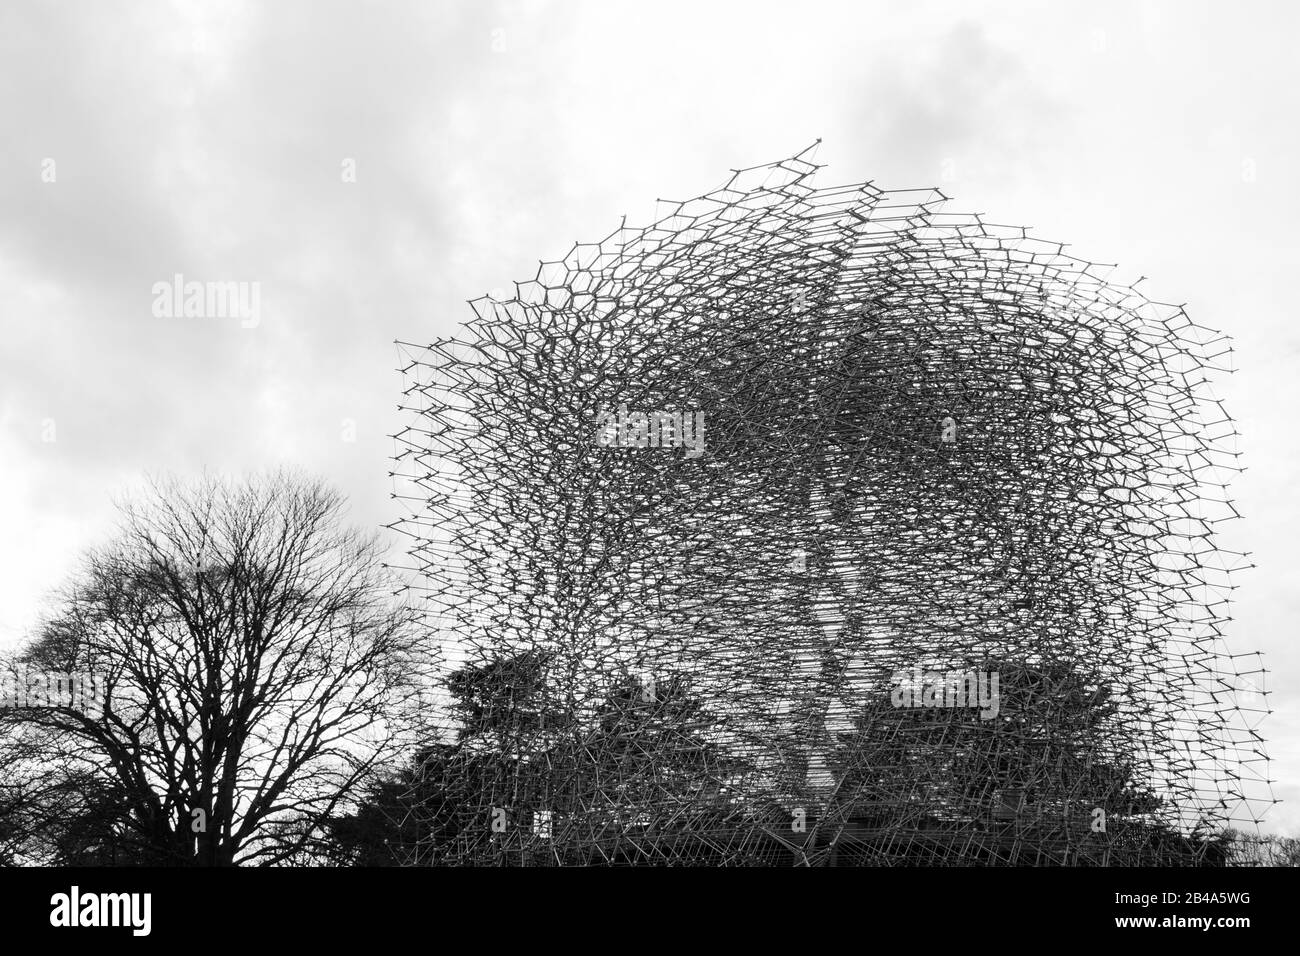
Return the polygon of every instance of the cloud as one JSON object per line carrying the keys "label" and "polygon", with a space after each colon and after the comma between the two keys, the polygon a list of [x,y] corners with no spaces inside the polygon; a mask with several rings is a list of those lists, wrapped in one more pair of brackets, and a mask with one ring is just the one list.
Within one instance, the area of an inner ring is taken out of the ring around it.
{"label": "cloud", "polygon": [[[831,3],[730,5],[583,3],[18,3],[0,4],[0,101],[0,294],[5,348],[0,349],[0,528],[0,641],[18,638],[82,549],[108,528],[111,495],[147,470],[245,470],[288,462],[328,476],[352,497],[357,521],[374,527],[395,519],[385,461],[401,421],[393,339],[432,340],[468,317],[465,300],[532,275],[538,261],[655,213],[655,198],[684,199],[721,184],[729,169],[775,160],[824,137],[818,156],[832,180],[943,188],[958,204],[1078,242],[1081,255],[1133,263],[1162,294],[1190,302],[1193,315],[1239,336],[1247,369],[1227,395],[1246,432],[1243,548],[1257,551],[1258,577],[1244,582],[1235,647],[1268,648],[1279,698],[1292,709],[1300,674],[1289,572],[1300,516],[1287,491],[1296,472],[1288,416],[1300,389],[1286,361],[1300,346],[1288,303],[1300,141],[1292,123],[1300,84],[1288,45],[1298,13],[1284,4],[1228,23],[1182,6],[984,4],[977,24],[960,4]],[[222,320],[160,320],[151,315],[152,285],[179,272],[193,279],[261,282],[264,319],[255,330]],[[1282,748],[1278,775],[1300,780],[1300,756]]]}

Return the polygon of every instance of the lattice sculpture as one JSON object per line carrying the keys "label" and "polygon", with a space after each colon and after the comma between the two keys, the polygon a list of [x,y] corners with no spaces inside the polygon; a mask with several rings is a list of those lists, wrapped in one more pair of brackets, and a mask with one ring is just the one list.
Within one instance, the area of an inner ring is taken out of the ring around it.
{"label": "lattice sculpture", "polygon": [[946,211],[939,190],[884,191],[870,183],[817,189],[808,150],[783,162],[736,172],[725,187],[547,263],[507,301],[479,298],[462,336],[423,347],[399,342],[410,425],[397,436],[396,493],[411,509],[400,521],[447,665],[429,706],[445,720],[444,739],[428,748],[402,810],[405,858],[413,863],[1134,864],[1220,862],[1222,847],[1208,836],[1231,820],[1257,816],[1252,787],[1267,787],[1267,762],[1256,726],[1264,710],[1258,658],[1228,652],[1224,640],[1232,573],[1245,559],[1216,546],[1237,461],[1235,428],[1208,385],[1231,361],[1226,338],[1021,230]]}

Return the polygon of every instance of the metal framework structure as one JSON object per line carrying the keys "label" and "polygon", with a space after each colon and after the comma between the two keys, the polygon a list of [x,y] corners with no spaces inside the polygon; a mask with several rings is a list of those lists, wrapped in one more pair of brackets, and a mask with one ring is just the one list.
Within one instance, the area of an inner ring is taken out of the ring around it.
{"label": "metal framework structure", "polygon": [[1223,522],[1235,516],[1226,487],[1237,466],[1235,425],[1210,391],[1210,376],[1229,370],[1226,338],[1025,231],[950,212],[938,189],[884,191],[871,183],[817,188],[811,149],[779,163],[737,171],[722,188],[681,204],[647,228],[624,228],[542,266],[508,301],[479,298],[461,336],[424,347],[399,342],[408,425],[397,437],[395,478],[419,588],[446,659],[428,703],[444,735],[427,753],[404,816],[410,863],[1144,864],[1217,862],[1213,833],[1232,820],[1258,820],[1269,780],[1258,724],[1265,710],[1259,656],[1230,652],[1225,640],[1232,576],[1247,560],[1215,544]]}

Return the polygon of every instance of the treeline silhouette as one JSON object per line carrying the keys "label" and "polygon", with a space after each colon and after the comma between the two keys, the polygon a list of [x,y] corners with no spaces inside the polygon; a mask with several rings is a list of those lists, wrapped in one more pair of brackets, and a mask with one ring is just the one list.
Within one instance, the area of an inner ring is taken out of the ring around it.
{"label": "treeline silhouette", "polygon": [[[737,732],[709,706],[707,687],[687,674],[619,675],[592,706],[564,699],[548,675],[566,662],[533,650],[455,669],[433,689],[429,636],[394,594],[374,539],[345,527],[342,498],[318,482],[281,473],[245,483],[162,481],[123,508],[123,531],[110,546],[94,551],[33,640],[7,663],[11,670],[94,674],[103,712],[51,706],[0,709],[0,863],[85,866],[719,864],[787,865],[810,854],[831,865],[1255,863],[1281,863],[1285,854],[1243,851],[1243,834],[1181,831],[1152,820],[1161,800],[1105,738],[1114,704],[1103,682],[1060,665],[1039,668],[1011,661],[971,662],[1001,674],[1001,714],[995,720],[958,722],[929,708],[899,708],[885,696],[870,699],[835,739],[831,791],[819,812],[847,822],[828,843],[815,809],[792,806],[789,789],[735,742]],[[442,692],[448,724],[430,719],[430,689]]]}

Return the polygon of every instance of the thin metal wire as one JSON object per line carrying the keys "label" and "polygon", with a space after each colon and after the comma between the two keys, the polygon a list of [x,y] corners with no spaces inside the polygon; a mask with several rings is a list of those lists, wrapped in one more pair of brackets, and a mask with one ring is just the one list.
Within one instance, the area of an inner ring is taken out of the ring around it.
{"label": "thin metal wire", "polygon": [[[938,190],[883,191],[870,183],[817,190],[808,154],[736,173],[720,190],[674,205],[658,222],[575,247],[504,301],[478,298],[461,337],[399,348],[410,426],[397,435],[396,481],[430,627],[448,651],[440,713],[444,730],[403,810],[410,862],[467,863],[1197,863],[1214,857],[1205,836],[1233,820],[1256,820],[1271,799],[1258,719],[1266,709],[1258,657],[1230,653],[1224,635],[1234,572],[1247,562],[1214,542],[1234,511],[1225,490],[1237,466],[1234,424],[1208,387],[1231,359],[1226,337],[1103,276],[1108,271],[1014,228],[947,211]],[[927,685],[953,674],[997,687],[997,713]],[[638,413],[684,416],[650,448]]]}

